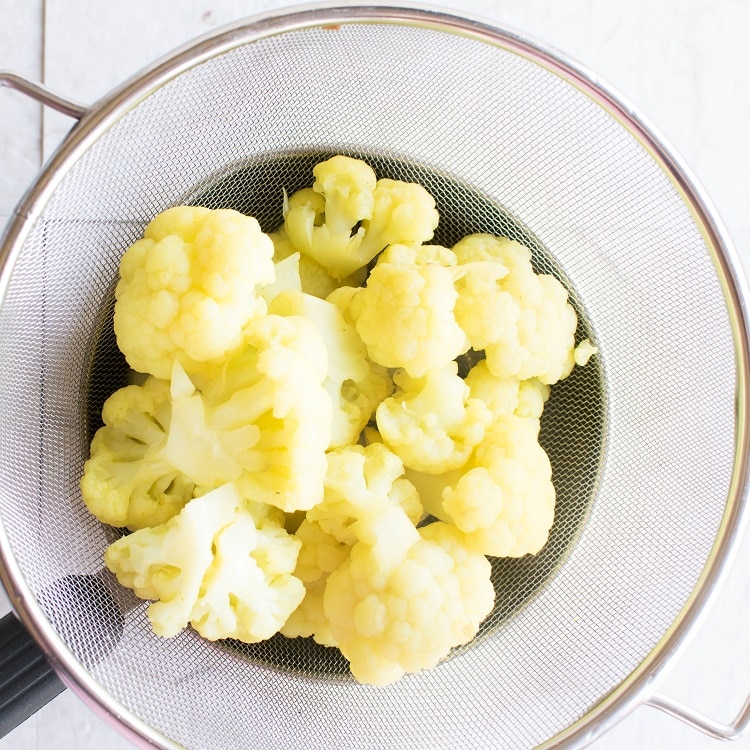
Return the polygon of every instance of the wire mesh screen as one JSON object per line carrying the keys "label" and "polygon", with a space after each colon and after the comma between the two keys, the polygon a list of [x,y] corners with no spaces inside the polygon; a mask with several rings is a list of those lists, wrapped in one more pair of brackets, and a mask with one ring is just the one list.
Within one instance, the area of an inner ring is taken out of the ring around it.
{"label": "wire mesh screen", "polygon": [[[72,166],[31,231],[12,273],[0,318],[0,509],[14,556],[57,632],[108,693],[165,736],[189,748],[379,748],[533,748],[569,726],[625,679],[656,645],[685,604],[709,555],[725,508],[734,455],[735,360],[732,331],[716,269],[687,204],[649,154],[593,100],[533,62],[492,44],[426,27],[381,23],[307,29],[279,34],[216,56],[180,75],[135,105]],[[336,152],[362,156],[382,175],[421,181],[435,196],[442,219],[436,239],[448,243],[474,230],[508,234],[531,246],[538,269],[554,272],[568,287],[580,318],[578,337],[591,336],[600,355],[554,390],[543,419],[542,440],[550,455],[558,499],[556,523],[548,547],[537,557],[493,564],[498,605],[476,640],[435,668],[382,689],[357,685],[334,654],[311,643],[277,638],[253,648],[206,642],[189,630],[167,641],[152,634],[143,603],[120,589],[102,567],[103,548],[116,536],[85,511],[77,486],[102,400],[125,381],[111,330],[112,291],[120,255],[158,211],[187,201],[254,212],[268,232],[280,223],[280,193],[310,183],[310,168],[319,155]]]}

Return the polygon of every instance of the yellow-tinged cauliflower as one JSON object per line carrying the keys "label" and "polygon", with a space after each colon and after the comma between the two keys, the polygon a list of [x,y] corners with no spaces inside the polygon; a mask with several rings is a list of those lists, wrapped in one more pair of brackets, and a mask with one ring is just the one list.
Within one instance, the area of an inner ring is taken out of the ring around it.
{"label": "yellow-tinged cauliflower", "polygon": [[313,186],[291,196],[285,207],[285,230],[294,248],[316,261],[336,279],[341,280],[367,265],[386,245],[394,243],[422,243],[431,238],[439,219],[434,200],[421,185],[388,179],[377,180],[374,171],[364,161],[338,155],[316,165],[312,171],[315,178]]}
{"label": "yellow-tinged cauliflower", "polygon": [[307,520],[317,523],[323,531],[330,534],[340,542],[353,545],[355,539],[351,530],[354,523],[371,512],[372,508],[384,503],[400,507],[412,524],[416,525],[423,517],[423,509],[416,489],[404,476],[404,467],[402,461],[382,443],[374,443],[365,447],[358,445],[345,446],[327,453],[328,466],[325,479],[323,500],[307,512]]}
{"label": "yellow-tinged cauliflower", "polygon": [[527,380],[519,380],[514,377],[499,378],[493,375],[488,368],[486,360],[481,360],[469,370],[464,382],[469,388],[471,397],[481,400],[490,410],[494,418],[514,413],[518,416],[540,418],[550,393],[550,386],[534,378]]}
{"label": "yellow-tinged cauliflower", "polygon": [[301,316],[311,322],[326,345],[328,360],[327,373],[323,383],[333,403],[333,418],[329,447],[338,447],[356,442],[361,431],[371,418],[378,404],[392,391],[393,385],[390,377],[385,369],[373,364],[367,356],[367,350],[352,324],[346,321],[340,309],[334,303],[306,294],[289,290],[277,296],[270,305],[269,311],[276,314]]}
{"label": "yellow-tinged cauliflower", "polygon": [[482,400],[470,397],[470,388],[457,373],[457,363],[451,362],[443,368],[432,370],[420,378],[410,378],[402,369],[394,372],[394,381],[398,387],[394,395],[382,401],[376,410],[376,424],[383,442],[394,451],[408,468],[427,473],[442,473],[459,468],[467,462],[475,446],[481,442],[493,415]]}
{"label": "yellow-tinged cauliflower", "polygon": [[466,335],[457,322],[454,309],[458,295],[454,287],[452,269],[436,264],[378,263],[372,270],[365,287],[352,296],[349,306],[349,312],[372,360],[385,367],[402,368],[412,377],[416,378],[443,367],[469,348]]}
{"label": "yellow-tinged cauliflower", "polygon": [[373,444],[366,447],[355,445],[328,452],[328,467],[323,501],[309,511],[295,534],[302,544],[295,574],[304,583],[306,590],[305,598],[283,628],[281,633],[289,637],[310,636],[323,645],[334,646],[336,642],[323,609],[323,597],[328,577],[348,558],[351,547],[358,539],[352,530],[358,520],[370,517],[383,504],[400,508],[414,527],[422,519],[423,510],[414,486],[403,477],[404,468],[399,458],[382,444]]}
{"label": "yellow-tinged cauliflower", "polygon": [[255,642],[267,639],[278,632],[304,596],[304,585],[294,574],[300,543],[295,537],[288,534],[277,520],[256,520],[250,512],[239,511],[229,525],[221,530],[214,540],[214,558],[204,576],[198,598],[191,614],[191,624],[198,633],[210,640],[232,638],[247,642]]}
{"label": "yellow-tinged cauliflower", "polygon": [[344,317],[344,320],[348,323],[354,325],[355,321],[351,313],[351,302],[360,290],[360,288],[347,285],[341,285],[326,297],[327,301],[337,306]]}
{"label": "yellow-tinged cauliflower", "polygon": [[179,514],[163,525],[137,531],[114,542],[105,552],[105,563],[123,585],[133,589],[138,597],[155,600],[147,609],[155,633],[165,637],[175,636],[189,624],[207,639],[233,638],[248,642],[263,640],[277,632],[304,596],[304,586],[292,575],[301,543],[282,529],[283,514],[255,503],[246,503],[233,484],[225,485],[189,502]]}
{"label": "yellow-tinged cauliflower", "polygon": [[357,539],[347,560],[329,576],[323,596],[324,612],[329,621],[332,635],[358,681],[376,685],[386,685],[409,673],[435,666],[454,647],[468,642],[475,636],[482,621],[491,610],[494,602],[494,590],[490,580],[490,563],[485,557],[464,545],[461,534],[455,528],[440,522],[416,529],[399,507],[381,503],[374,514],[357,522],[354,529]]}
{"label": "yellow-tinged cauliflower", "polygon": [[118,527],[128,527],[134,530],[164,523],[181,510],[195,492],[195,482],[181,472],[165,455],[171,420],[170,384],[149,376],[143,385],[129,385],[118,390],[105,401],[102,414],[103,424],[93,438],[81,481],[82,496],[87,507],[101,522]]}
{"label": "yellow-tinged cauliflower", "polygon": [[461,469],[441,475],[431,475],[409,471],[405,474],[417,488],[426,511],[440,519],[453,524],[464,533],[467,545],[483,554],[500,557],[517,557],[538,552],[545,544],[554,519],[555,491],[551,481],[551,469],[548,457],[538,442],[539,419],[506,415],[494,421],[469,462]]}
{"label": "yellow-tinged cauliflower", "polygon": [[104,404],[102,426],[94,437],[81,482],[82,496],[89,510],[105,523],[137,529],[162,524],[179,511],[192,496],[235,480],[249,496],[288,511],[309,508],[321,499],[332,420],[331,400],[321,383],[327,371],[327,356],[323,340],[305,318],[268,315],[250,323],[245,333],[245,347],[212,373],[212,378],[195,376],[202,387],[198,390],[179,363],[175,361],[170,382],[148,377],[143,386],[131,385],[117,391]]}
{"label": "yellow-tinged cauliflower", "polygon": [[146,226],[143,238],[132,245],[123,255],[115,295],[114,327],[119,347],[133,369],[164,379],[169,378],[175,358],[190,372],[192,364],[220,359],[241,343],[243,330],[249,321],[265,313],[265,302],[257,293],[257,286],[273,282],[273,244],[255,219],[229,209],[212,210],[201,207],[179,206],[163,211]]}
{"label": "yellow-tinged cauliflower", "polygon": [[[274,246],[274,258],[276,265],[293,256],[297,257],[297,269],[299,280],[299,288],[306,293],[324,299],[342,283],[360,286],[364,281],[366,269],[362,268],[341,281],[334,279],[325,268],[310,256],[302,254],[293,246],[283,225],[277,231],[269,234]],[[310,189],[304,189],[294,194],[290,200],[290,206],[294,207],[296,203],[304,202],[306,196],[311,193],[322,201],[322,196],[315,193]]]}
{"label": "yellow-tinged cauliflower", "polygon": [[268,305],[280,294],[289,290],[296,291],[302,291],[302,284],[300,276],[300,262],[301,258],[299,252],[295,252],[282,259],[274,261],[274,272],[275,278],[273,282],[265,285],[260,289],[260,294]]}
{"label": "yellow-tinged cauliflower", "polygon": [[409,245],[398,243],[387,246],[378,257],[377,263],[411,263],[420,265],[435,264],[450,267],[457,267],[457,258],[451,249],[438,245]]}
{"label": "yellow-tinged cauliflower", "polygon": [[337,645],[324,611],[323,604],[324,591],[330,574],[339,568],[349,556],[351,545],[337,540],[334,536],[323,531],[318,523],[304,519],[294,535],[302,543],[293,575],[304,583],[305,596],[297,608],[289,617],[280,632],[287,637],[311,637],[321,645],[333,647]]}
{"label": "yellow-tinged cauliflower", "polygon": [[[457,279],[458,299],[455,306],[455,317],[469,339],[472,348],[485,351],[489,370],[499,378],[515,377],[521,380],[537,377],[542,383],[551,384],[567,376],[574,366],[574,336],[577,325],[577,315],[568,301],[568,294],[560,282],[551,275],[535,273],[531,264],[531,251],[516,241],[484,234],[474,234],[463,239],[452,248],[460,266],[466,266],[466,273]],[[472,264],[490,260],[498,265],[498,275],[487,274],[485,262],[472,269]]]}
{"label": "yellow-tinged cauliflower", "polygon": [[331,399],[321,384],[327,370],[327,356],[323,340],[309,321],[298,316],[285,317],[269,314],[249,325],[245,335],[245,347],[195,390],[190,381],[173,401],[173,421],[179,416],[179,424],[185,426],[176,439],[169,458],[186,473],[196,472],[203,466],[211,476],[203,477],[203,484],[216,486],[222,482],[235,481],[245,496],[278,507],[285,511],[306,510],[321,500],[326,466],[325,450],[329,446],[332,417]]}
{"label": "yellow-tinged cauliflower", "polygon": [[283,197],[284,224],[268,237],[254,220],[232,211],[179,206],[156,217],[123,257],[116,294],[115,329],[120,347],[138,375],[106,402],[81,483],[85,503],[102,521],[135,530],[109,547],[105,564],[140,597],[154,600],[147,611],[156,633],[170,637],[189,625],[208,639],[234,638],[253,643],[280,633],[340,648],[357,680],[379,686],[438,663],[451,649],[472,639],[495,602],[487,555],[511,558],[540,551],[554,521],[555,494],[548,457],[539,443],[539,420],[552,385],[597,351],[588,339],[574,346],[577,318],[564,287],[552,276],[534,273],[530,249],[508,239],[477,233],[449,248],[429,243],[439,220],[433,198],[420,185],[376,177],[366,162],[339,155],[315,165],[313,186]]}

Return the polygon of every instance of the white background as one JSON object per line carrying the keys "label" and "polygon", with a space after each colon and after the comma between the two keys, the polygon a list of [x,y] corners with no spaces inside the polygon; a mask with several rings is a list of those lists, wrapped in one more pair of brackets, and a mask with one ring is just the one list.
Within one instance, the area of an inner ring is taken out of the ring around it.
{"label": "white background", "polygon": [[[617,90],[651,121],[688,163],[710,195],[733,238],[745,268],[750,270],[750,4],[743,0],[525,0],[467,1],[439,4],[486,17],[554,47],[591,69]],[[144,65],[188,39],[243,16],[289,5],[271,0],[131,0],[119,4],[91,0],[0,0],[0,66],[44,82],[59,94],[89,104]],[[661,691],[726,722],[736,714],[750,687],[750,542],[746,541],[717,601],[676,666],[662,681]],[[39,169],[73,123],[15,92],[0,88],[0,229]],[[34,749],[123,750],[132,746],[93,714],[68,690],[0,742],[0,750],[30,750]],[[696,750],[715,748],[718,744],[651,708],[639,708],[590,747],[596,750]],[[739,750],[750,750],[750,736],[732,745]],[[4,596],[0,595],[0,615],[10,609]]]}

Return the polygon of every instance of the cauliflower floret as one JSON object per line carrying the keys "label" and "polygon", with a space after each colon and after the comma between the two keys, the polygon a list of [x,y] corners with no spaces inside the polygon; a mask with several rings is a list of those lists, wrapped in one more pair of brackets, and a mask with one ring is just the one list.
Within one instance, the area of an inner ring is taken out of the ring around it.
{"label": "cauliflower floret", "polygon": [[323,531],[332,535],[340,542],[353,545],[355,538],[351,530],[353,524],[360,518],[370,513],[372,508],[384,503],[400,507],[414,526],[422,519],[423,511],[419,497],[413,485],[403,477],[404,469],[403,462],[382,443],[374,443],[365,447],[358,445],[347,446],[331,451],[327,454],[328,465],[325,479],[323,501],[307,512],[307,520],[318,524]]}
{"label": "cauliflower floret", "polygon": [[305,256],[311,258],[335,278],[342,279],[368,262],[359,263],[356,254],[356,249],[361,242],[365,230],[358,224],[372,216],[374,201],[374,191],[377,180],[374,171],[363,161],[340,155],[317,164],[312,171],[315,179],[312,188],[307,188],[292,195],[284,208],[284,228],[293,246]]}
{"label": "cauliflower floret", "polygon": [[327,391],[334,407],[330,447],[338,447],[356,442],[361,431],[371,418],[376,407],[392,390],[392,381],[385,370],[373,365],[367,357],[367,350],[352,324],[346,321],[340,309],[332,303],[307,294],[288,291],[278,296],[269,307],[270,313],[302,316],[312,323],[326,345],[328,356],[328,368],[323,384]]}
{"label": "cauliflower floret", "polygon": [[360,287],[347,285],[343,285],[338,287],[326,297],[326,300],[338,307],[347,323],[354,325],[356,324],[351,312],[351,302],[360,290]]}
{"label": "cauliflower floret", "polygon": [[338,541],[334,536],[323,531],[319,524],[305,519],[294,535],[302,544],[298,557],[294,575],[303,582],[305,589],[305,596],[297,608],[289,617],[280,632],[287,637],[312,637],[319,644],[329,646],[337,645],[324,611],[323,604],[324,591],[330,574],[339,568],[349,556],[351,545]]}
{"label": "cauliflower floret", "polygon": [[494,418],[510,414],[519,416],[540,418],[551,387],[535,378],[520,381],[516,377],[498,378],[490,372],[486,360],[482,360],[469,370],[464,382],[469,387],[471,397],[482,400],[490,410]]}
{"label": "cauliflower floret", "polygon": [[386,245],[394,243],[422,243],[431,238],[439,218],[432,198],[421,185],[388,179],[377,180],[374,171],[363,161],[339,155],[317,164],[312,171],[315,178],[312,188],[293,194],[285,208],[285,230],[294,247],[320,264],[336,279],[341,280],[367,265]]}
{"label": "cauliflower floret", "polygon": [[273,513],[258,513],[246,507],[234,484],[225,485],[189,502],[179,514],[160,526],[139,530],[114,542],[105,552],[105,563],[123,585],[133,589],[138,597],[156,600],[147,609],[155,633],[165,637],[173,637],[189,624],[207,639],[234,638],[247,642],[262,640],[277,632],[304,596],[304,586],[292,574],[301,542],[286,534]]}
{"label": "cauliflower floret", "polygon": [[303,583],[293,574],[301,544],[297,538],[288,534],[278,523],[267,521],[257,524],[251,513],[238,511],[229,525],[220,530],[214,541],[214,558],[204,575],[198,598],[191,612],[191,624],[198,633],[209,640],[232,638],[249,643],[265,640],[278,632],[303,599],[305,591]]}
{"label": "cauliflower floret", "polygon": [[330,442],[332,411],[330,398],[320,383],[327,371],[325,345],[311,324],[303,318],[268,315],[250,324],[245,334],[245,349],[224,363],[198,390],[177,361],[173,366],[171,383],[149,377],[143,386],[129,385],[109,397],[103,409],[104,426],[95,435],[81,482],[82,497],[90,511],[105,523],[137,529],[162,524],[178,512],[193,495],[236,480],[249,496],[287,510],[308,509],[322,498],[326,462],[325,451]]}
{"label": "cauliflower floret", "polygon": [[323,610],[323,596],[328,577],[347,560],[351,546],[357,541],[353,528],[358,519],[369,517],[380,505],[387,504],[400,508],[414,527],[422,519],[423,510],[414,486],[402,477],[404,468],[400,460],[381,443],[365,447],[356,444],[328,452],[328,468],[323,501],[307,512],[295,535],[303,543],[294,575],[305,583],[306,597],[281,631],[289,637],[312,635],[317,642],[330,646],[337,645]]}
{"label": "cauliflower floret", "polygon": [[439,221],[439,217],[433,197],[419,184],[384,178],[378,180],[373,194],[374,204],[371,218],[363,221],[364,235],[362,242],[358,249],[358,254],[365,265],[387,246],[392,244],[421,245],[432,238]]}
{"label": "cauliflower floret", "polygon": [[149,376],[142,385],[129,385],[118,390],[105,401],[102,414],[103,424],[93,438],[81,481],[82,496],[87,507],[101,522],[118,527],[128,527],[133,530],[164,523],[177,513],[193,496],[196,489],[195,482],[185,475],[166,458],[165,453],[171,419],[170,387],[168,383]]}
{"label": "cauliflower floret", "polygon": [[291,290],[298,292],[302,290],[302,284],[300,276],[300,253],[294,252],[280,260],[275,260],[274,265],[274,270],[275,278],[273,282],[265,285],[260,289],[260,294],[268,305],[280,294],[286,291]]}
{"label": "cauliflower floret", "polygon": [[372,360],[382,366],[395,368],[402,367],[412,377],[420,377],[433,370],[440,369],[468,349],[467,338],[457,322],[453,310],[458,296],[453,284],[453,274],[450,268],[433,264],[420,265],[395,263],[384,263],[375,265],[368,278],[367,285],[351,297],[349,312]]}
{"label": "cauliflower floret", "polygon": [[406,467],[428,473],[440,473],[461,467],[468,461],[474,447],[481,442],[492,417],[491,412],[482,400],[470,397],[470,388],[457,374],[457,364],[452,362],[442,368],[431,371],[421,378],[411,378],[403,371],[397,370],[393,377],[398,389],[394,395],[382,401],[376,411],[376,424],[382,439],[401,459]]}
{"label": "cauliflower floret", "polygon": [[331,631],[342,653],[349,661],[353,675],[360,682],[377,685],[392,683],[408,672],[414,672],[434,666],[454,647],[470,641],[494,604],[494,592],[490,579],[490,563],[484,556],[464,546],[459,532],[441,522],[417,530],[398,507],[381,504],[377,513],[355,523],[357,540],[347,560],[329,576],[323,598],[325,616],[329,619]]}
{"label": "cauliflower floret", "polygon": [[114,329],[119,347],[133,369],[164,379],[169,378],[175,358],[189,371],[192,364],[220,359],[241,343],[243,330],[249,321],[265,313],[266,303],[256,292],[257,286],[274,281],[273,244],[255,219],[229,209],[212,210],[201,207],[179,206],[163,211],[147,225],[143,237],[126,251],[120,262],[120,278],[115,291]]}
{"label": "cauliflower floret", "polygon": [[507,414],[493,422],[469,463],[462,469],[440,475],[430,475],[407,471],[408,478],[417,488],[426,510],[435,517],[454,524],[465,535],[467,546],[483,554],[500,557],[517,557],[538,552],[545,544],[554,519],[555,491],[551,481],[551,469],[548,457],[538,442],[539,420]]}
{"label": "cauliflower floret", "polygon": [[[365,282],[366,268],[359,269],[341,281],[334,279],[323,266],[311,257],[301,254],[292,244],[283,225],[277,231],[268,235],[274,243],[274,258],[277,264],[293,256],[297,257],[297,270],[299,278],[299,288],[306,293],[324,299],[342,283],[358,286]],[[310,193],[322,202],[322,196],[309,189],[305,189],[294,194],[290,200],[289,206],[293,207],[298,203],[304,203]]]}
{"label": "cauliflower floret", "polygon": [[439,245],[407,245],[397,243],[387,246],[378,257],[377,263],[412,263],[420,265],[429,264],[435,264],[450,267],[457,266],[457,259],[452,250]]}
{"label": "cauliflower floret", "polygon": [[576,364],[580,366],[584,366],[589,362],[590,357],[598,353],[598,348],[588,339],[583,339],[574,351],[574,359]]}
{"label": "cauliflower floret", "polygon": [[187,475],[206,469],[201,483],[213,487],[223,482],[235,481],[246,496],[278,507],[285,511],[306,510],[322,499],[326,462],[325,451],[330,441],[332,410],[330,398],[321,384],[326,372],[326,353],[323,341],[309,322],[297,316],[285,317],[270,314],[250,324],[246,332],[246,345],[241,353],[226,361],[219,372],[195,389],[190,380],[173,400],[173,415],[181,415],[178,421],[183,427],[170,442],[168,457]]}
{"label": "cauliflower floret", "polygon": [[[577,325],[576,313],[568,301],[567,291],[553,275],[536,275],[531,264],[531,253],[527,248],[506,238],[480,234],[467,236],[453,247],[459,266],[466,265],[466,273],[457,279],[458,299],[455,306],[455,316],[474,349],[484,349],[490,371],[499,378],[516,377],[523,380],[535,377],[549,385],[567,376],[574,366],[574,336]],[[487,273],[483,262],[481,271],[471,267],[475,263],[493,259],[500,269],[495,278]]]}

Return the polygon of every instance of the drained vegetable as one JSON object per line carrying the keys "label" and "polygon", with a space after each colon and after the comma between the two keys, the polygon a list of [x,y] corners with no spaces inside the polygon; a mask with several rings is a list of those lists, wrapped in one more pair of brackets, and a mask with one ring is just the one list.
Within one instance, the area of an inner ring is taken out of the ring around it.
{"label": "drained vegetable", "polygon": [[[484,234],[469,235],[450,248],[428,244],[439,221],[434,200],[421,185],[379,178],[364,161],[337,155],[314,166],[312,187],[283,198],[284,224],[268,236],[254,219],[234,211],[178,206],[157,215],[122,259],[113,320],[119,348],[140,379],[108,397],[81,482],[84,503],[101,522],[131,530],[107,549],[104,562],[122,584],[152,602],[147,611],[155,633],[170,638],[189,625],[205,638],[256,642],[277,634],[309,638],[343,652],[357,681],[380,686],[435,665],[455,647],[471,641],[494,604],[488,557],[535,554],[545,545],[554,517],[555,494],[549,461],[538,440],[540,417],[552,386],[597,352],[588,339],[575,346],[577,318],[564,287],[554,276],[534,273],[529,249],[514,241]],[[456,359],[471,349],[477,354],[467,376],[459,377]]]}

